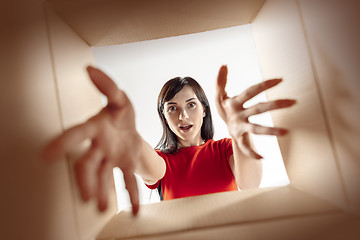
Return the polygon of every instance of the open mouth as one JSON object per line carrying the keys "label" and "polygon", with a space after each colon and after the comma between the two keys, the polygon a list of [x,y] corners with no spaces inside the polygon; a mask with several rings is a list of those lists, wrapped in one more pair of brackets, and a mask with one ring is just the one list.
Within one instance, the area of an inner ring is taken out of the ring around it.
{"label": "open mouth", "polygon": [[180,128],[182,131],[187,131],[191,129],[193,125],[189,124],[183,124],[185,125],[181,125]]}

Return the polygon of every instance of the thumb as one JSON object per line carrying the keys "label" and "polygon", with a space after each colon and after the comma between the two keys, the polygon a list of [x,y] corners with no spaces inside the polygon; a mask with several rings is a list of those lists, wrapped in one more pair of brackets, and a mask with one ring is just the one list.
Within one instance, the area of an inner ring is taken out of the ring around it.
{"label": "thumb", "polygon": [[227,81],[227,76],[228,70],[226,65],[224,65],[220,68],[217,80],[217,84],[216,89],[217,99],[220,101],[227,97],[227,94],[225,89]]}
{"label": "thumb", "polygon": [[121,107],[127,104],[129,101],[125,93],[125,92],[118,88],[114,81],[112,79],[99,69],[89,66],[88,65],[87,70],[91,79],[94,84],[102,94],[104,94],[108,99],[108,103],[118,107]]}

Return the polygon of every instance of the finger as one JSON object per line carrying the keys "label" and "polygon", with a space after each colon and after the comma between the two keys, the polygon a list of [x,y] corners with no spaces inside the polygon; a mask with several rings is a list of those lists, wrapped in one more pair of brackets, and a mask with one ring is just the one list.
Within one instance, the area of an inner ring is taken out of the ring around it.
{"label": "finger", "polygon": [[101,212],[102,211],[106,210],[108,203],[108,194],[110,185],[110,181],[112,178],[112,171],[113,167],[109,160],[103,159],[100,167],[98,170],[98,183],[97,190],[98,208]]}
{"label": "finger", "polygon": [[129,193],[131,203],[132,207],[133,215],[135,215],[138,213],[139,207],[139,195],[137,183],[135,175],[131,172],[123,171],[123,173],[125,185],[126,188]]}
{"label": "finger", "polygon": [[92,146],[88,152],[86,153],[76,162],[74,167],[77,183],[79,187],[81,196],[84,201],[88,201],[90,198],[95,196],[97,183],[97,170],[103,158],[103,155],[101,150],[95,146]]}
{"label": "finger", "polygon": [[256,159],[262,159],[263,157],[254,151],[251,146],[250,143],[248,135],[248,133],[245,133],[240,139],[236,141],[238,147],[242,152],[242,153],[248,157]]}
{"label": "finger", "polygon": [[235,97],[241,104],[243,104],[250,99],[262,92],[277,85],[278,84],[283,80],[281,79],[270,79],[272,80],[268,80],[255,85],[249,88],[245,91],[239,95]]}
{"label": "finger", "polygon": [[89,121],[88,122],[75,126],[67,130],[62,134],[47,145],[44,149],[42,153],[42,158],[46,161],[53,161],[65,156],[65,154],[71,150],[74,146],[89,138],[93,138],[96,133],[96,129],[94,125]]}
{"label": "finger", "polygon": [[290,107],[291,106],[295,104],[296,102],[295,100],[285,99],[281,99],[283,100],[278,100],[269,102],[261,103],[255,105],[244,110],[242,113],[245,117],[249,117],[253,115],[260,114],[268,111],[273,110]]}
{"label": "finger", "polygon": [[288,130],[281,128],[271,127],[267,127],[256,124],[249,123],[244,126],[245,131],[248,132],[255,134],[268,135],[274,135],[279,136],[286,135],[288,132]]}
{"label": "finger", "polygon": [[117,107],[121,107],[128,103],[129,101],[128,97],[126,96],[125,92],[118,88],[114,81],[102,71],[96,68],[89,66],[87,70],[92,81],[99,90],[102,93],[108,98],[108,102],[109,104]]}
{"label": "finger", "polygon": [[227,76],[228,70],[226,65],[224,65],[220,68],[217,80],[217,85],[216,92],[218,101],[220,101],[220,102],[227,97],[227,94],[225,89],[227,81]]}

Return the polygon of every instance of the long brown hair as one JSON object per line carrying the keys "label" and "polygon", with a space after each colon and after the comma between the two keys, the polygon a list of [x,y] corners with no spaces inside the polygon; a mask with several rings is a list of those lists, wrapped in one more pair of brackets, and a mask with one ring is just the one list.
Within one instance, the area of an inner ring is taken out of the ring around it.
{"label": "long brown hair", "polygon": [[167,123],[165,117],[163,113],[165,101],[166,102],[170,101],[184,86],[190,86],[203,106],[205,110],[205,115],[201,129],[201,137],[206,141],[213,138],[214,132],[210,108],[208,100],[202,88],[197,81],[190,77],[177,77],[172,79],[165,83],[160,92],[158,98],[157,105],[157,109],[163,128],[163,133],[161,138],[159,142],[155,148],[160,150],[165,153],[172,153],[177,151],[178,139],[176,135],[172,132]]}

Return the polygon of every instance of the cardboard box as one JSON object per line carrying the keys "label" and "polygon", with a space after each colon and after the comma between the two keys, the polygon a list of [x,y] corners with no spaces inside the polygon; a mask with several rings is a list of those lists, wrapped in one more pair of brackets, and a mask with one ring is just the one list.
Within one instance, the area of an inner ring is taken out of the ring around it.
{"label": "cardboard box", "polygon": [[[296,0],[238,1],[167,1],[163,0],[145,1],[84,1],[50,1],[32,0],[7,2],[2,9],[0,30],[3,34],[1,41],[1,83],[1,166],[2,201],[0,205],[2,214],[1,229],[2,238],[7,239],[217,239],[290,239],[360,239],[360,234],[360,154],[358,145],[360,136],[359,62],[360,62],[359,3],[355,1]],[[181,199],[143,206],[138,217],[132,217],[129,211],[123,211],[116,215],[115,194],[106,214],[96,212],[95,203],[85,204],[80,201],[71,169],[73,156],[51,165],[45,165],[39,161],[38,153],[45,143],[65,129],[86,119],[101,108],[100,94],[94,89],[85,73],[85,65],[94,63],[91,47],[147,40],[224,28],[252,22],[258,55],[264,79],[282,76],[285,83],[267,93],[268,98],[297,98],[298,104],[287,112],[272,112],[273,124],[291,129],[291,135],[278,140],[291,184],[284,187],[215,194]]]}

